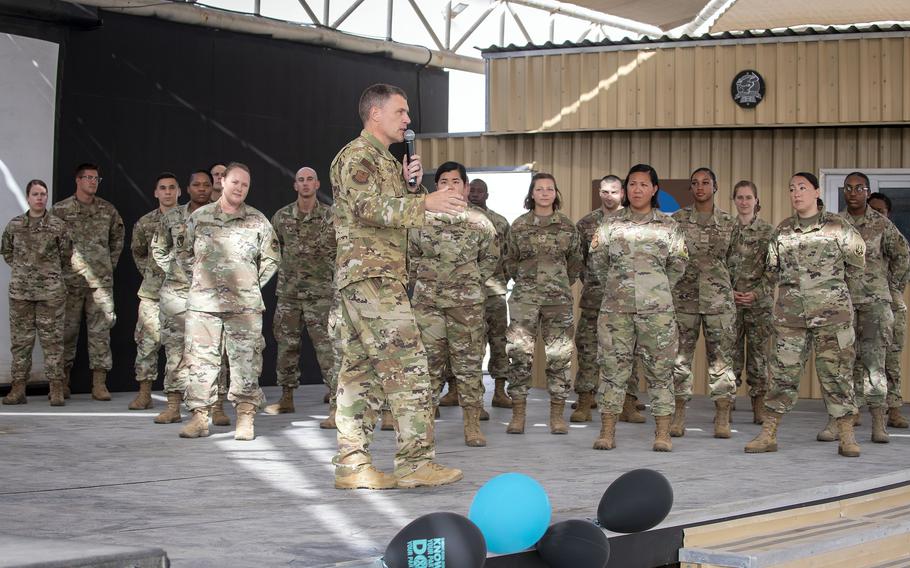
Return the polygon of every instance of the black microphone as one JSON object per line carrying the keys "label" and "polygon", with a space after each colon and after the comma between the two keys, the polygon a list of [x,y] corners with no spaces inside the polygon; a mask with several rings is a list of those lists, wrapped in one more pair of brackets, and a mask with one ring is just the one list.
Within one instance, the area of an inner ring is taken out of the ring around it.
{"label": "black microphone", "polygon": [[[412,157],[416,152],[415,141],[416,135],[413,130],[409,129],[405,131],[404,136],[408,160],[409,164]],[[409,186],[416,186],[417,182],[416,176],[413,176],[408,179]]]}

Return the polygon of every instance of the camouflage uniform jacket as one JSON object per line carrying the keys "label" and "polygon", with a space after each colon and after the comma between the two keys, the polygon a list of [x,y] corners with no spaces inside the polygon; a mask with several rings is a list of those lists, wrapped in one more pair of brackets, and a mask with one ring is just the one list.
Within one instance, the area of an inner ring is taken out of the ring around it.
{"label": "camouflage uniform jacket", "polygon": [[774,322],[779,325],[797,328],[813,328],[836,323],[851,322],[853,317],[851,291],[862,289],[865,247],[862,237],[841,216],[822,210],[814,224],[802,228],[796,215],[781,222],[770,240],[766,273],[770,285],[776,281],[778,296],[774,308]]}
{"label": "camouflage uniform jacket", "polygon": [[484,283],[493,275],[500,260],[499,244],[496,237],[496,230],[481,208],[468,204],[463,221],[454,223],[431,219],[422,229],[409,231],[409,267],[414,285],[412,303],[444,308],[480,304],[487,298]]}
{"label": "camouflage uniform jacket", "polygon": [[190,215],[186,230],[186,248],[193,251],[194,257],[193,271],[186,308],[197,311],[219,313],[262,312],[264,308],[261,290],[278,269],[280,262],[279,244],[272,226],[264,215],[249,205],[242,204],[236,213],[229,214],[222,211],[220,201],[200,207]]}
{"label": "camouflage uniform jacket", "polygon": [[589,247],[588,266],[590,271],[602,285],[603,295],[601,311],[619,313],[674,313],[673,288],[686,271],[688,256],[684,236],[677,222],[661,211],[653,209],[646,221],[638,222],[633,219],[633,212],[626,208],[607,218],[597,229]]}
{"label": "camouflage uniform jacket", "polygon": [[770,309],[773,302],[773,290],[768,290],[765,285],[767,281],[764,277],[768,246],[774,227],[769,223],[756,216],[749,224],[744,226],[737,221],[733,236],[733,252],[730,258],[730,271],[733,282],[733,289],[738,292],[755,292],[756,298],[748,309]]}
{"label": "camouflage uniform jacket", "polygon": [[65,276],[68,269],[72,252],[65,222],[47,212],[40,218],[30,218],[27,212],[12,219],[5,228],[0,246],[0,253],[11,269],[11,275],[9,287],[9,297],[13,299],[34,301],[63,300],[66,293]]}
{"label": "camouflage uniform jacket", "polygon": [[68,288],[104,288],[113,286],[113,272],[124,246],[124,225],[121,217],[112,204],[96,195],[90,205],[83,204],[72,196],[55,204],[51,212],[66,223],[72,244],[71,271],[66,273],[66,283]]}
{"label": "camouflage uniform jacket", "polygon": [[188,293],[194,259],[192,251],[186,249],[186,229],[189,216],[188,203],[176,207],[165,213],[160,220],[157,231],[152,240],[151,249],[151,254],[154,261],[165,274],[162,288],[166,288],[171,292],[185,297]]}
{"label": "camouflage uniform jacket", "polygon": [[691,205],[676,212],[672,216],[679,224],[684,234],[689,257],[686,272],[674,288],[674,294],[677,311],[684,313],[711,314],[731,313],[735,311],[732,282],[729,266],[734,249],[732,242],[733,233],[737,220],[727,212],[715,207],[709,222],[704,226],[698,224],[698,211]]}
{"label": "camouflage uniform jacket", "polygon": [[852,297],[853,306],[878,302],[891,303],[892,298],[890,290],[892,286],[889,279],[895,279],[895,285],[905,280],[910,264],[903,236],[890,220],[867,205],[864,215],[856,220],[845,210],[839,214],[860,233],[866,245],[864,274],[862,280],[862,292]]}
{"label": "camouflage uniform jacket", "polygon": [[515,282],[511,297],[516,302],[540,305],[560,305],[573,303],[571,286],[580,275],[584,265],[578,232],[568,216],[556,211],[547,218],[539,218],[532,210],[515,220],[510,228],[505,271]]}
{"label": "camouflage uniform jacket", "polygon": [[[903,278],[899,277],[899,273],[889,262],[889,283],[892,307],[893,309],[905,306],[904,297],[904,290],[910,278],[910,270],[904,273]],[[910,254],[910,246],[901,233],[901,246],[906,254]]]}
{"label": "camouflage uniform jacket", "polygon": [[395,279],[407,287],[408,273],[406,264],[408,229],[423,227],[426,217],[424,203],[425,195],[411,193],[403,177],[401,163],[373,136],[364,130],[358,137],[339,151],[330,166],[330,177],[333,189],[337,246],[336,265],[336,285],[339,290],[365,279],[378,277]]}
{"label": "camouflage uniform jacket", "polygon": [[136,266],[143,278],[137,296],[141,298],[155,300],[159,299],[159,291],[164,281],[165,273],[152,257],[152,244],[157,233],[163,214],[160,209],[156,209],[140,218],[134,226],[130,248]]}
{"label": "camouflage uniform jacket", "polygon": [[281,248],[281,265],[278,273],[277,288],[277,296],[286,298],[301,299],[331,298],[333,294],[333,285],[335,266],[336,244],[332,208],[321,203],[317,200],[313,209],[305,214],[299,210],[296,201],[278,210],[271,219],[271,223],[277,235]]}
{"label": "camouflage uniform jacket", "polygon": [[499,260],[493,274],[485,283],[486,297],[504,295],[507,293],[507,289],[508,279],[505,274],[504,267],[509,231],[509,224],[505,217],[489,209],[481,209],[494,226],[496,232],[497,246],[499,250]]}
{"label": "camouflage uniform jacket", "polygon": [[[585,308],[599,309],[602,303],[603,295],[603,288],[591,267],[589,249],[594,235],[607,215],[601,206],[579,220],[576,225],[581,241],[581,247],[584,260],[584,269],[580,277],[583,284],[580,300],[580,307]],[[609,214],[610,216],[619,214],[623,209],[621,208]]]}

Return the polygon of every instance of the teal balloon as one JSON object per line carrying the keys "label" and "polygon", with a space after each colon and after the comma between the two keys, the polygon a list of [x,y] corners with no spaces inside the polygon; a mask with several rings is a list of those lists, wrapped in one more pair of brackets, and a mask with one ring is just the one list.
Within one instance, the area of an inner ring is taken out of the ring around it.
{"label": "teal balloon", "polygon": [[527,549],[535,545],[545,533],[549,525],[552,511],[549,499],[543,487],[534,479],[526,475],[518,473],[508,473],[494,477],[478,490],[470,507],[469,518],[482,532],[489,551],[500,554],[513,553]]}

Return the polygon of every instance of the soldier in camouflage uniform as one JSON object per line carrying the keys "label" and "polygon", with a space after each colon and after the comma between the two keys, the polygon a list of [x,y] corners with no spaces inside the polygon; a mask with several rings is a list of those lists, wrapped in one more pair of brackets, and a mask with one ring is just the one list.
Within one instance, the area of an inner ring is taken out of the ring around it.
{"label": "soldier in camouflage uniform", "polygon": [[761,424],[763,420],[765,394],[767,390],[769,341],[771,332],[771,309],[774,293],[764,288],[765,280],[764,275],[769,239],[775,227],[756,216],[761,207],[758,202],[756,186],[750,181],[744,180],[734,185],[733,194],[738,220],[733,237],[733,253],[730,260],[730,271],[733,282],[733,293],[736,306],[736,318],[734,330],[735,342],[733,357],[733,367],[738,387],[741,383],[741,378],[744,367],[753,411],[753,423]]}
{"label": "soldier in camouflage uniform", "polygon": [[[461,479],[463,472],[436,464],[432,397],[426,355],[405,288],[408,278],[406,263],[408,229],[424,227],[429,212],[455,214],[464,210],[464,198],[451,188],[425,195],[421,189],[422,169],[418,156],[398,162],[387,149],[390,144],[402,141],[409,122],[407,97],[400,88],[379,83],[366,89],[360,97],[359,112],[365,130],[337,154],[330,168],[334,199],[337,248],[335,281],[340,293],[342,354],[337,375],[337,406],[338,452],[334,459],[336,488],[392,489],[453,483]],[[397,446],[394,477],[373,468],[369,449],[378,411],[387,397],[396,426]]]}
{"label": "soldier in camouflage uniform", "polygon": [[[858,295],[852,297],[857,350],[853,372],[856,407],[868,404],[872,419],[872,442],[887,443],[889,439],[885,426],[887,384],[886,369],[886,355],[892,346],[894,317],[891,308],[891,278],[904,282],[910,265],[903,237],[891,221],[865,204],[869,193],[869,180],[865,174],[854,172],[846,177],[843,188],[846,209],[839,214],[858,231],[864,240],[866,249],[864,274]],[[828,425],[816,437],[821,441],[833,441],[837,435],[834,417],[829,417]]]}
{"label": "soldier in camouflage uniform", "polygon": [[[901,380],[901,355],[905,342],[907,327],[907,307],[904,301],[904,292],[910,273],[902,280],[896,276],[895,271],[889,266],[889,282],[891,298],[891,307],[894,317],[893,336],[891,346],[886,355],[886,371],[888,387],[887,399],[888,411],[888,421],[887,426],[901,429],[908,428],[908,421],[901,413],[901,408],[903,404]],[[872,193],[867,200],[868,205],[886,217],[891,218],[891,201],[886,194],[879,193]],[[904,250],[908,248],[907,240],[901,234]]]}
{"label": "soldier in camouflage uniform", "polygon": [[[493,225],[480,208],[470,204],[458,222],[431,220],[422,228],[409,231],[408,267],[414,287],[411,302],[426,352],[434,397],[438,397],[443,387],[443,373],[447,366],[456,377],[459,402],[464,414],[464,435],[466,445],[473,447],[485,446],[486,442],[479,425],[484,393],[482,366],[484,351],[484,302],[486,298],[485,282],[492,276],[499,262],[499,245]],[[463,165],[447,161],[436,169],[435,180],[437,189],[453,188],[467,198],[467,174]]]}
{"label": "soldier in camouflage uniform", "polygon": [[175,175],[168,171],[157,176],[154,194],[158,202],[158,207],[138,220],[134,227],[131,242],[131,252],[136,266],[142,276],[142,281],[137,295],[140,299],[136,329],[134,334],[137,350],[135,362],[135,375],[140,387],[137,397],[127,406],[131,410],[144,410],[152,407],[151,388],[158,375],[158,351],[161,346],[160,335],[159,292],[164,279],[164,272],[151,257],[151,246],[163,215],[177,205],[177,200],[181,192]]}
{"label": "soldier in camouflage uniform", "polygon": [[334,428],[335,403],[333,348],[327,330],[329,315],[332,305],[336,243],[334,234],[332,209],[320,203],[316,197],[320,184],[314,168],[302,167],[296,173],[294,186],[298,199],[277,211],[271,221],[277,235],[282,251],[277,288],[278,301],[273,322],[273,331],[277,344],[277,378],[284,391],[279,402],[265,408],[265,414],[294,413],[293,392],[299,385],[299,365],[302,331],[305,327],[315,350],[323,378],[330,391],[330,416],[320,425],[325,428]]}
{"label": "soldier in camouflage uniform", "polygon": [[800,172],[791,177],[789,187],[791,204],[796,214],[779,224],[770,241],[766,271],[769,291],[776,282],[778,294],[774,309],[774,328],[769,387],[765,402],[766,409],[762,432],[745,446],[746,453],[777,452],[777,431],[780,420],[796,403],[801,375],[812,347],[815,351],[816,371],[829,414],[836,417],[840,439],[839,454],[854,457],[861,453],[853,432],[853,416],[857,411],[851,374],[855,356],[852,297],[856,297],[862,287],[865,247],[862,237],[842,217],[824,210],[816,177],[810,173]]}
{"label": "soldier in camouflage uniform", "polygon": [[187,379],[185,399],[194,416],[179,433],[181,437],[194,438],[208,435],[208,410],[217,398],[217,380],[223,353],[227,354],[232,379],[229,394],[238,415],[234,440],[251,440],[255,438],[254,415],[264,404],[265,398],[259,384],[264,343],[262,332],[262,314],[264,307],[261,290],[277,270],[280,262],[279,244],[273,228],[264,215],[245,203],[250,186],[250,170],[241,163],[230,163],[225,172],[222,197],[217,202],[201,207],[190,216],[186,226],[185,249],[194,253],[193,270],[187,302],[184,357],[183,364]]}
{"label": "soldier in camouflage uniform", "polygon": [[[192,252],[185,249],[187,220],[194,211],[209,203],[212,190],[212,177],[208,170],[199,170],[191,174],[187,187],[190,200],[187,204],[177,206],[163,215],[151,245],[151,257],[165,275],[159,291],[160,341],[165,350],[166,364],[163,390],[167,398],[167,408],[155,417],[154,422],[161,424],[181,422],[180,407],[186,387],[185,375],[180,369],[184,348],[184,336],[188,296],[194,258]],[[211,410],[214,425],[230,425],[230,420],[223,411],[223,396],[219,389],[219,397]]]}
{"label": "soldier in camouflage uniform", "polygon": [[86,320],[89,365],[92,372],[92,399],[107,401],[111,399],[106,384],[107,372],[112,368],[112,356],[110,346],[110,331],[116,321],[113,293],[113,272],[124,246],[124,225],[121,217],[112,204],[96,195],[101,179],[99,166],[92,164],[82,164],[77,167],[75,176],[76,190],[75,195],[57,202],[51,212],[65,222],[72,242],[71,272],[67,273],[67,289],[64,331],[64,394],[68,396],[70,374],[75,357],[80,325],[84,311]]}
{"label": "soldier in camouflage uniform", "polygon": [[559,211],[560,197],[554,176],[539,172],[533,177],[523,206],[530,211],[515,220],[510,229],[505,270],[515,283],[509,302],[510,323],[507,333],[508,351],[512,364],[509,394],[513,402],[513,415],[507,429],[508,433],[520,434],[524,432],[526,413],[526,401],[531,380],[531,369],[539,329],[545,344],[547,386],[550,396],[550,431],[554,434],[567,434],[568,428],[563,416],[565,401],[571,388],[570,365],[574,350],[573,298],[570,285],[580,276],[584,265],[579,234],[571,220]]}
{"label": "soldier in camouflage uniform", "polygon": [[674,294],[680,340],[679,350],[673,372],[676,410],[671,425],[671,436],[677,437],[685,435],[686,402],[691,399],[693,387],[692,363],[700,328],[704,331],[708,368],[709,395],[715,403],[714,438],[727,438],[731,437],[730,414],[736,393],[736,377],[733,370],[734,324],[736,315],[729,266],[733,251],[732,236],[736,221],[730,214],[716,207],[714,201],[717,185],[715,173],[707,168],[699,168],[690,175],[690,187],[695,203],[674,213],[673,217],[683,231],[690,260],[685,273],[674,288]]}
{"label": "soldier in camouflage uniform", "polygon": [[210,202],[215,202],[219,200],[222,194],[222,187],[223,178],[225,174],[226,166],[221,163],[216,163],[208,168],[212,182],[212,191],[210,197]]}
{"label": "soldier in camouflage uniform", "polygon": [[602,303],[598,320],[599,360],[599,404],[602,422],[600,434],[593,449],[609,450],[615,448],[615,428],[621,409],[629,406],[628,384],[633,374],[633,361],[639,358],[643,367],[656,424],[653,451],[672,451],[672,442],[669,434],[670,418],[674,408],[671,370],[679,345],[672,291],[674,285],[684,273],[688,257],[682,232],[674,220],[657,209],[658,175],[650,165],[638,164],[631,169],[625,182],[628,207],[605,219],[596,230],[589,245],[587,270],[603,287]]}
{"label": "soldier in camouflage uniform", "polygon": [[[576,409],[570,417],[570,422],[586,422],[591,420],[591,407],[596,404],[594,394],[598,387],[599,379],[597,323],[603,297],[603,289],[590,265],[591,259],[588,252],[594,234],[607,217],[613,216],[623,209],[622,203],[625,198],[621,179],[613,175],[608,175],[601,180],[599,193],[602,205],[579,220],[576,227],[581,239],[582,252],[585,259],[585,268],[581,276],[583,284],[579,306],[580,312],[575,339],[575,343],[578,355],[578,367],[575,379],[575,391],[578,395]],[[630,375],[620,420],[642,424],[645,420],[636,407],[638,386],[637,374],[634,369]]]}
{"label": "soldier in camouflage uniform", "polygon": [[10,268],[9,305],[11,352],[11,375],[12,383],[10,393],[1,400],[3,404],[26,404],[26,384],[30,375],[35,335],[40,339],[45,358],[45,373],[50,386],[50,405],[64,406],[63,381],[63,331],[66,288],[64,280],[72,252],[65,223],[47,211],[48,192],[46,184],[40,180],[31,180],[26,187],[28,211],[12,219],[5,228],[0,243],[0,253]]}

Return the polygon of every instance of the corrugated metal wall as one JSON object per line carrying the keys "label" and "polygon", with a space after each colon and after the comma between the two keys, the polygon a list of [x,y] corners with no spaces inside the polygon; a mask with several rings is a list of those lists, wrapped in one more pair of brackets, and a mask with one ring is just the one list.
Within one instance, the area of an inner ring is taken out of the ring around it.
{"label": "corrugated metal wall", "polygon": [[[489,60],[489,131],[497,133],[516,132],[752,126],[817,125],[898,123],[910,121],[910,38],[903,32],[862,39],[848,34],[837,40],[820,41],[811,39],[790,42],[687,45],[657,49],[594,51],[545,55],[540,53]],[[767,85],[765,100],[754,109],[741,109],[731,98],[731,84],[738,71],[753,68],[763,76]]]}
{"label": "corrugated metal wall", "polygon": [[[910,126],[895,127],[663,130],[493,135],[420,139],[418,150],[428,168],[451,159],[475,168],[532,164],[535,170],[553,172],[563,195],[565,212],[575,221],[588,212],[591,204],[591,181],[609,173],[624,176],[632,164],[645,163],[653,164],[662,178],[688,178],[691,171],[700,166],[709,166],[718,174],[719,186],[717,205],[732,212],[731,187],[739,179],[752,179],[758,186],[763,218],[775,224],[790,215],[787,187],[790,175],[796,171],[818,172],[821,168],[910,168]],[[703,351],[700,346],[695,365],[697,393],[705,393],[706,373]],[[805,381],[801,389],[802,396],[820,397],[817,381]],[[905,370],[910,368],[910,345],[905,345],[903,360]],[[910,398],[910,381],[904,381],[904,397]],[[534,382],[540,385],[541,373],[537,369]]]}

